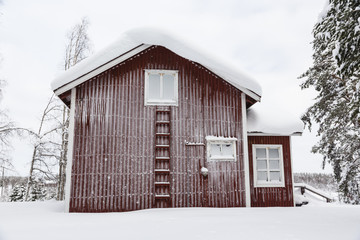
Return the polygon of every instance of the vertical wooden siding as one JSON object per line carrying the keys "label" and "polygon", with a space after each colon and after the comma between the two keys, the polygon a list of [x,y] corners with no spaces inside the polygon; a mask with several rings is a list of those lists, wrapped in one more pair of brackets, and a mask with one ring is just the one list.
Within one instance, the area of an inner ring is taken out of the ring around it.
{"label": "vertical wooden siding", "polygon": [[[179,70],[179,106],[171,108],[171,159],[170,163],[171,207],[226,207],[245,206],[245,194],[243,162],[241,104],[241,92],[199,65],[185,59],[162,47],[153,47],[76,87],[77,93],[75,116],[75,137],[70,204],[70,211],[84,212],[127,211],[154,207],[154,176],[155,106],[144,106],[144,69],[158,69]],[[237,137],[237,162],[206,162],[206,150],[204,146],[185,146],[185,141],[204,143],[206,135]],[[209,168],[209,175],[206,179],[199,174],[202,166]]]}
{"label": "vertical wooden siding", "polygon": [[[250,177],[251,201],[251,206],[254,207],[284,206],[294,206],[293,199],[293,194],[292,171],[291,165],[290,142],[290,136],[249,136],[248,139],[249,159]],[[283,148],[284,177],[285,183],[285,187],[260,187],[254,188],[254,183],[253,156],[252,147],[253,144],[281,144]]]}

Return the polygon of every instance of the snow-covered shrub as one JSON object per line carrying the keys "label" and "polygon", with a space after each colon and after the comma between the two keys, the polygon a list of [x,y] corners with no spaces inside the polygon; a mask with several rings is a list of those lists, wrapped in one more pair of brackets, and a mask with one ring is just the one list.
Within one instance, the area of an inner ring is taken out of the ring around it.
{"label": "snow-covered shrub", "polygon": [[9,201],[12,202],[20,202],[24,201],[25,195],[26,190],[24,185],[15,185],[9,197]]}
{"label": "snow-covered shrub", "polygon": [[46,199],[47,193],[46,195],[46,190],[43,183],[35,183],[32,187],[30,192],[30,196],[29,201],[42,201]]}

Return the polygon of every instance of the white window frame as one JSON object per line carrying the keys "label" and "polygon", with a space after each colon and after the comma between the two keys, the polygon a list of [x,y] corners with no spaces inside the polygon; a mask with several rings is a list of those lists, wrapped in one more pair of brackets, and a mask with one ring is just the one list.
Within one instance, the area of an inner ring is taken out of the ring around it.
{"label": "white window frame", "polygon": [[[285,187],[284,171],[283,156],[283,150],[282,145],[261,144],[253,144],[252,146],[253,158],[253,167],[254,183],[254,187]],[[268,180],[270,177],[270,171],[276,169],[270,169],[268,149],[271,148],[277,148],[279,151],[279,166],[281,181],[278,182],[274,181],[261,181],[257,180],[257,169],[256,150],[258,148],[264,148],[266,149],[266,153],[267,169],[266,168]]]}
{"label": "white window frame", "polygon": [[[176,70],[153,70],[145,69],[145,83],[144,104],[147,105],[159,105],[174,106],[178,106],[178,71]],[[160,76],[160,93],[162,96],[163,92],[163,77],[161,77],[165,74],[170,75],[174,75],[174,99],[170,100],[171,99],[149,99],[149,75],[151,74],[159,74]]]}
{"label": "white window frame", "polygon": [[[206,137],[207,145],[207,160],[208,162],[221,161],[230,161],[234,162],[237,161],[236,152],[236,146],[237,138],[228,138],[220,137],[208,136]],[[219,144],[223,145],[228,144],[232,144],[233,146],[233,157],[229,158],[230,157],[212,157],[211,154],[211,145],[213,144]]]}

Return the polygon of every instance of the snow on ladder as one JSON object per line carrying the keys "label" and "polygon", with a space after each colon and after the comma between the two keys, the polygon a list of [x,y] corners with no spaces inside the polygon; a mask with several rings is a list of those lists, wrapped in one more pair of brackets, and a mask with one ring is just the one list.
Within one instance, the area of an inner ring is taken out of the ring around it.
{"label": "snow on ladder", "polygon": [[158,208],[162,208],[171,207],[170,182],[170,140],[171,136],[170,125],[171,121],[170,116],[171,116],[170,107],[166,106],[156,107],[155,120],[155,162],[154,173],[155,177],[154,182],[155,196],[154,207]]}

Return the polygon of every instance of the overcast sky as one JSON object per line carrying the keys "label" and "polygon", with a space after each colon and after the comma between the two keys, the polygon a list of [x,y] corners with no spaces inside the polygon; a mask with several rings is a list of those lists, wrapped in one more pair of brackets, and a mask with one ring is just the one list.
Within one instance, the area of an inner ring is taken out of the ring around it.
{"label": "overcast sky", "polygon": [[[144,0],[120,1],[116,0],[88,1],[67,0],[61,1],[35,0],[0,0],[0,53],[3,59],[0,68],[0,77],[8,82],[1,107],[6,107],[9,111],[9,115],[22,127],[37,129],[41,112],[51,95],[50,82],[61,72],[66,33],[85,16],[90,20],[89,32],[94,52],[103,48],[115,40],[123,32],[131,28],[148,26],[162,28],[182,37],[196,46],[231,63],[257,80],[263,88],[263,96],[261,104],[281,105],[290,114],[300,116],[311,103],[315,95],[313,90],[300,91],[299,84],[303,81],[296,78],[312,64],[311,33],[326,0],[259,0],[255,1],[235,0],[214,1],[210,0],[186,0],[178,1]],[[294,172],[331,172],[330,168],[321,170],[322,156],[310,154],[311,146],[316,143],[315,134],[305,131],[302,137],[292,137]],[[27,174],[32,151],[28,141],[14,141],[13,161],[19,174],[23,175]]]}

